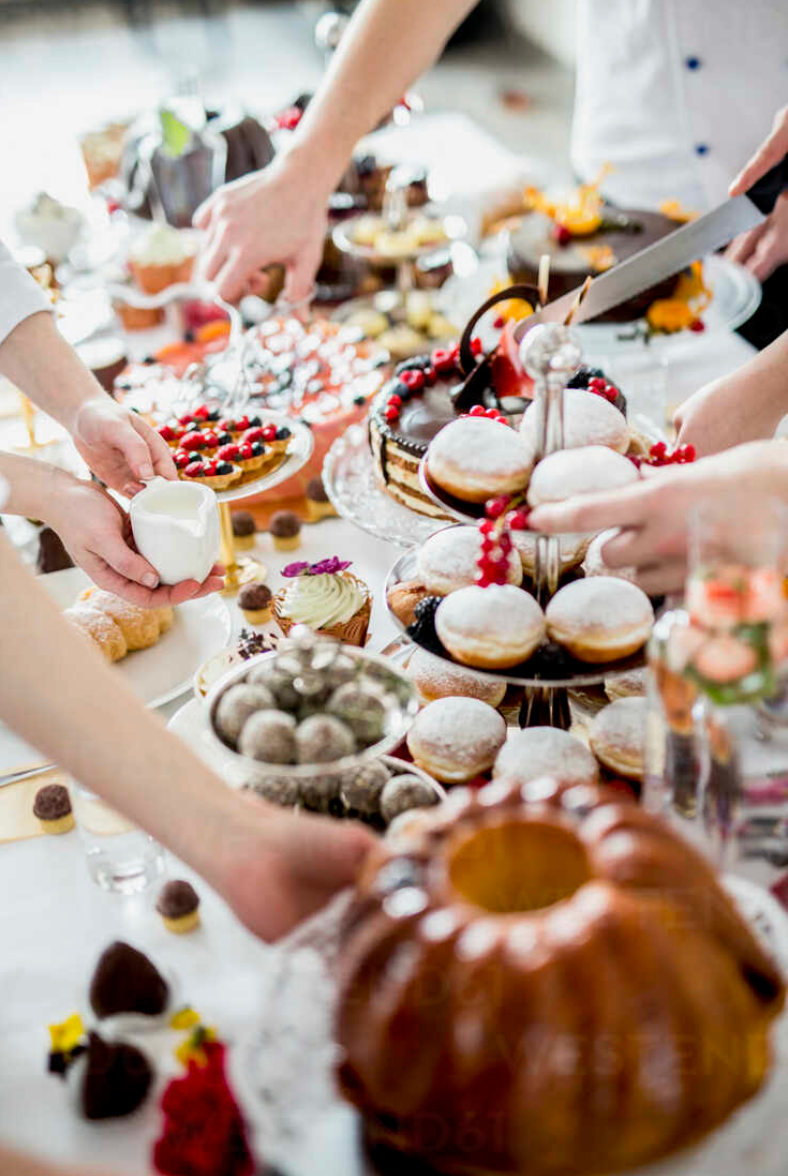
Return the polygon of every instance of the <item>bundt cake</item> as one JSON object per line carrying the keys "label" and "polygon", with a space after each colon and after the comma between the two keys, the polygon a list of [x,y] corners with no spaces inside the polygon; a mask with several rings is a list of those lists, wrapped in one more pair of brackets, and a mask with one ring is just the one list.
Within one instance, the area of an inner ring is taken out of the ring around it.
{"label": "bundt cake", "polygon": [[768,1029],[784,1002],[780,971],[760,947],[705,861],[657,818],[603,786],[565,786],[543,777],[518,788],[500,780],[477,792],[455,788],[441,808],[422,815],[374,853],[364,868],[342,935],[336,1032],[343,1054],[337,1075],[344,1096],[363,1113],[368,1143],[418,1157],[439,1172],[556,1174],[609,1172],[642,1164],[698,1140],[758,1089],[770,1064]]}

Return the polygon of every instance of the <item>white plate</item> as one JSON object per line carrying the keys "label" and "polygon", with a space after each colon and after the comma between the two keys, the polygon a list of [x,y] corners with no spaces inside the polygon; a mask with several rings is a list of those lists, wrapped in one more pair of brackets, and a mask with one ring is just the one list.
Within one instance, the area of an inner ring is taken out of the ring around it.
{"label": "white plate", "polygon": [[[116,671],[123,676],[128,686],[143,703],[152,708],[161,706],[191,689],[194,670],[211,655],[227,645],[230,639],[232,624],[228,608],[220,596],[214,594],[182,605],[175,608],[172,628],[162,636],[158,643],[148,649],[134,652],[115,664]],[[80,592],[92,582],[80,568],[73,568],[40,577],[39,581],[48,591],[62,610],[73,605]]]}

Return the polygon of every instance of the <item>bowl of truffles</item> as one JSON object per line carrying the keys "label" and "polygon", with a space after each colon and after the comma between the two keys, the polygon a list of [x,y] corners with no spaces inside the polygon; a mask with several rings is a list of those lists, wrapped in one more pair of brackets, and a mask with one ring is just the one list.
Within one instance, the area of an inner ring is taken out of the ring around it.
{"label": "bowl of truffles", "polygon": [[401,743],[419,708],[413,684],[387,659],[315,634],[304,626],[297,626],[275,649],[236,666],[213,685],[206,701],[210,734],[217,749],[245,774],[246,786],[273,803],[336,816],[360,819],[383,831],[402,812],[439,803],[445,794],[429,775],[387,755]]}

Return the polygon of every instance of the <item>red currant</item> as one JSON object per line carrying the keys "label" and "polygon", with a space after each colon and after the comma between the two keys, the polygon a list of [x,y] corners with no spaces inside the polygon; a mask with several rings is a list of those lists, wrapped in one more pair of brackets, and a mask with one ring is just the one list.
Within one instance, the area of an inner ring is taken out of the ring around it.
{"label": "red currant", "polygon": [[477,566],[482,574],[492,578],[495,573],[495,563],[493,559],[483,554],[477,561]]}
{"label": "red currant", "polygon": [[483,347],[481,339],[478,337],[473,337],[471,340],[471,351],[473,355],[477,356],[482,353]]}
{"label": "red currant", "polygon": [[639,470],[641,467],[642,461],[641,457],[635,454],[628,454],[626,455],[635,468]]}
{"label": "red currant", "polygon": [[658,441],[652,445],[649,452],[651,457],[660,458],[665,456],[667,452],[667,447],[665,441]]}
{"label": "red currant", "polygon": [[505,319],[501,316],[497,316],[493,321],[492,325],[494,329],[498,330],[502,330],[505,326]]}
{"label": "red currant", "polygon": [[388,397],[387,406],[396,408],[400,409],[402,405],[402,400],[400,396],[394,394]]}
{"label": "red currant", "polygon": [[510,514],[508,518],[508,524],[511,529],[516,530],[525,530],[529,528],[529,522],[530,510],[526,508],[519,508]]}
{"label": "red currant", "polygon": [[604,389],[604,395],[607,400],[612,403],[616,400],[619,394],[619,390],[615,385],[607,384]]}
{"label": "red currant", "polygon": [[424,371],[417,369],[409,369],[402,372],[399,377],[401,383],[406,387],[412,391],[417,391],[424,387],[425,381]]}
{"label": "red currant", "polygon": [[689,443],[683,446],[683,452],[684,460],[688,462],[692,462],[696,460],[697,453],[696,448],[693,444]]}
{"label": "red currant", "polygon": [[484,519],[479,525],[479,529],[482,535],[488,535],[495,529],[495,522],[491,519]]}
{"label": "red currant", "polygon": [[696,333],[701,333],[706,330],[705,323],[700,319],[695,319],[690,325],[690,330]]}
{"label": "red currant", "polygon": [[559,246],[564,247],[570,243],[572,236],[570,230],[564,225],[560,224],[556,224],[552,227],[551,236]]}
{"label": "red currant", "polygon": [[432,365],[438,375],[447,374],[454,368],[454,359],[452,353],[449,349],[441,348],[437,348],[432,353],[431,357]]}
{"label": "red currant", "polygon": [[424,377],[425,383],[427,386],[431,386],[435,384],[437,376],[433,366],[422,369]]}
{"label": "red currant", "polygon": [[484,573],[480,572],[475,576],[475,584],[480,587],[485,588],[491,585],[491,581]]}
{"label": "red currant", "polygon": [[499,537],[499,545],[502,552],[508,556],[512,549],[512,542],[511,535],[504,530]]}
{"label": "red currant", "polygon": [[488,500],[485,507],[485,511],[488,517],[495,519],[500,517],[507,509],[511,501],[510,496],[503,495]]}
{"label": "red currant", "polygon": [[482,405],[474,405],[469,411],[469,416],[478,418],[479,417],[486,417],[486,411]]}
{"label": "red currant", "polygon": [[487,555],[492,551],[495,545],[494,537],[488,535],[482,537],[480,548],[481,553]]}
{"label": "red currant", "polygon": [[384,416],[387,421],[392,422],[399,418],[399,410],[395,407],[390,405],[385,408]]}
{"label": "red currant", "polygon": [[602,377],[591,377],[588,381],[588,389],[597,388],[605,388],[607,381]]}

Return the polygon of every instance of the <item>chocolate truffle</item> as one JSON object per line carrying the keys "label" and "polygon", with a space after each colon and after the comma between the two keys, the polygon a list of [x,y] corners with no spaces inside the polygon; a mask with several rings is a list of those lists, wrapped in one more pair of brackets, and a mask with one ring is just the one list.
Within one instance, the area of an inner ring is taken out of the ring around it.
{"label": "chocolate truffle", "polygon": [[296,761],[296,722],[292,716],[282,711],[268,709],[259,711],[249,717],[242,730],[238,742],[238,748],[241,754],[265,763],[291,764]]}
{"label": "chocolate truffle", "polygon": [[90,1031],[87,1052],[79,1061],[77,1073],[81,1075],[80,1104],[83,1113],[88,1120],[100,1120],[128,1115],[135,1111],[146,1098],[153,1079],[153,1071],[144,1054],[138,1048],[126,1043],[108,1043],[96,1033]]}
{"label": "chocolate truffle", "polygon": [[246,537],[255,534],[256,530],[256,525],[251,512],[239,510],[232,513],[231,517],[233,534],[237,537]]}
{"label": "chocolate truffle", "polygon": [[353,683],[347,683],[336,690],[330,698],[326,709],[331,714],[340,719],[349,726],[360,743],[367,745],[377,742],[383,737],[386,718],[386,708],[382,699],[375,693],[365,691]]}
{"label": "chocolate truffle", "polygon": [[300,692],[295,689],[294,680],[296,676],[278,666],[271,665],[267,663],[251,669],[247,677],[247,683],[265,685],[274,695],[280,707],[296,710],[302,701]]}
{"label": "chocolate truffle", "polygon": [[355,739],[350,728],[338,719],[326,714],[315,714],[300,724],[296,731],[297,758],[299,763],[311,764],[330,762],[352,754],[356,749]]}
{"label": "chocolate truffle", "polygon": [[133,1012],[157,1017],[166,1009],[169,998],[169,989],[167,983],[147,956],[124,942],[116,941],[105,950],[99,959],[91,981],[89,996],[91,1007],[98,1018],[102,1019],[120,1013]]}
{"label": "chocolate truffle", "polygon": [[39,533],[39,548],[36,567],[39,574],[48,574],[56,571],[65,570],[74,566],[73,562],[57,533],[48,526],[44,526]]}
{"label": "chocolate truffle", "polygon": [[388,823],[401,814],[412,809],[431,806],[438,803],[438,794],[424,780],[413,774],[403,774],[389,779],[383,789],[380,800],[380,809],[383,819]]}
{"label": "chocolate truffle", "polygon": [[327,503],[329,499],[321,476],[317,476],[310,479],[306,488],[306,497],[313,502],[322,503]]}
{"label": "chocolate truffle", "polygon": [[232,744],[236,744],[247,719],[257,711],[275,709],[276,704],[272,692],[261,684],[241,683],[228,688],[219,700],[216,710],[216,726],[223,739]]}
{"label": "chocolate truffle", "polygon": [[250,779],[244,786],[244,790],[251,791],[268,801],[283,807],[292,807],[298,803],[300,796],[300,781],[295,777],[281,777],[263,775]]}
{"label": "chocolate truffle", "polygon": [[250,583],[243,586],[239,592],[238,601],[240,607],[245,611],[250,611],[254,612],[270,608],[273,595],[271,591],[264,583]]}
{"label": "chocolate truffle", "polygon": [[343,780],[341,791],[342,799],[349,809],[367,817],[380,813],[380,802],[381,794],[390,777],[389,771],[381,761],[372,761],[360,767],[350,778]]}
{"label": "chocolate truffle", "polygon": [[177,933],[184,933],[194,929],[199,923],[198,907],[200,902],[199,897],[191,884],[185,880],[171,880],[164,885],[159,895],[156,907],[167,929]]}

